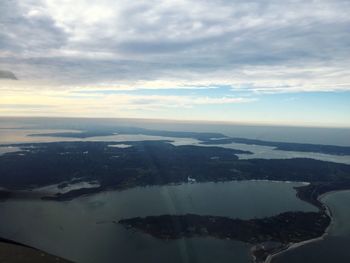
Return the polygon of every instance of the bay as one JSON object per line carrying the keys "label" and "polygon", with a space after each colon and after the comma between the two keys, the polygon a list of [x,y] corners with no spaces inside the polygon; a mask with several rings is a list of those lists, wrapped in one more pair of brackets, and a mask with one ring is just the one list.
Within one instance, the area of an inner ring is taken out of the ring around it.
{"label": "bay", "polygon": [[302,183],[293,183],[258,181],[224,182],[222,183],[202,183],[162,186],[138,187],[122,191],[113,191],[77,198],[71,201],[59,202],[36,200],[11,200],[0,203],[0,236],[20,242],[43,250],[49,253],[78,262],[94,263],[99,262],[189,262],[217,262],[224,263],[232,262],[245,263],[250,262],[250,245],[237,241],[208,238],[195,238],[166,241],[157,239],[145,234],[124,228],[116,222],[122,218],[166,214],[175,214],[194,213],[204,215],[214,215],[245,219],[258,218],[275,215],[287,211],[316,211],[315,207],[296,198],[294,187]]}

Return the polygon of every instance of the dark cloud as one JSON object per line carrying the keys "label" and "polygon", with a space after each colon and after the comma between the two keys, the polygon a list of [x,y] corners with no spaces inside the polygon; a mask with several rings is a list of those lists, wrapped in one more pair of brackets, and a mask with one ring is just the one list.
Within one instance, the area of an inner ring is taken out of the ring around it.
{"label": "dark cloud", "polygon": [[0,70],[0,79],[8,79],[17,80],[17,78],[14,73],[10,72],[11,71],[6,71]]}
{"label": "dark cloud", "polygon": [[31,53],[44,55],[50,50],[59,48],[66,44],[67,36],[62,30],[55,25],[55,21],[49,16],[46,14],[36,14],[30,15],[30,10],[25,8],[19,4],[26,1],[21,1],[17,2],[12,0],[5,0],[0,3],[0,25],[2,29],[0,34],[0,51],[11,53],[17,56],[29,56]]}

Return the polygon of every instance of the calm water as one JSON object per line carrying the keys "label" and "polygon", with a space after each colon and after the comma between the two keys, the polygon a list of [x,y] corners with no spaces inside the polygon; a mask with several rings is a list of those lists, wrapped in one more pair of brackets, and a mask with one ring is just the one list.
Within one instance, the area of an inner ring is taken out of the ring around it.
{"label": "calm water", "polygon": [[136,216],[157,215],[169,213],[173,214],[194,213],[226,216],[246,219],[250,218],[270,216],[283,212],[292,210],[307,211],[316,211],[314,207],[296,198],[293,187],[300,184],[293,183],[254,181],[213,183],[188,184],[158,187],[141,187],[119,192],[108,192],[80,198],[67,202],[52,202],[36,200],[29,200],[25,201],[15,200],[0,203],[0,236],[28,244],[54,254],[79,262],[139,262],[217,262],[224,263],[232,262],[243,263],[250,262],[249,245],[238,241],[219,240],[212,238],[199,238],[183,239],[175,241],[162,241],[145,234],[126,229],[111,221]]}
{"label": "calm water", "polygon": [[[324,161],[337,162],[339,163],[350,164],[350,156],[339,156],[326,154],[302,152],[274,150],[274,147],[254,145],[250,145],[235,143],[219,145],[203,145],[198,140],[191,138],[182,138],[158,136],[125,134],[121,135],[99,136],[87,138],[65,138],[59,137],[37,136],[27,136],[33,134],[63,132],[80,132],[76,130],[54,130],[10,129],[0,129],[0,144],[36,143],[43,142],[81,141],[107,141],[112,142],[139,141],[165,140],[170,141],[176,146],[184,145],[213,146],[217,146],[227,148],[244,150],[252,152],[254,154],[242,154],[238,155],[239,158],[244,159],[260,158],[267,159],[279,159],[302,158],[311,158]],[[9,152],[14,152],[17,148],[0,147],[0,155]],[[126,144],[118,144],[123,146]]]}
{"label": "calm water", "polygon": [[334,221],[329,231],[329,233],[324,240],[308,244],[286,252],[275,258],[271,263],[307,263],[311,262],[324,263],[329,263],[333,262],[340,263],[350,263],[350,255],[349,251],[350,245],[350,191],[342,191],[340,192],[330,193],[321,200],[328,205],[333,213]]}
{"label": "calm water", "polygon": [[75,130],[64,130],[60,129],[54,130],[48,129],[50,130],[44,129],[37,130],[29,129],[0,129],[0,144],[8,144],[31,143],[40,143],[59,142],[82,141],[107,141],[114,142],[137,141],[145,141],[164,140],[173,141],[173,145],[183,145],[199,143],[199,141],[191,138],[179,138],[158,136],[125,134],[119,134],[107,136],[98,136],[87,138],[69,138],[49,136],[28,136],[34,134],[41,134],[61,132],[75,132],[77,133],[81,131]]}
{"label": "calm water", "polygon": [[248,151],[252,152],[254,154],[236,154],[241,159],[280,159],[303,158],[309,158],[324,161],[335,162],[339,163],[350,164],[350,155],[341,156],[326,154],[318,153],[304,152],[288,151],[276,150],[275,147],[264,146],[256,145],[250,145],[235,143],[230,144],[222,145],[215,145],[217,146],[226,148],[237,149]]}

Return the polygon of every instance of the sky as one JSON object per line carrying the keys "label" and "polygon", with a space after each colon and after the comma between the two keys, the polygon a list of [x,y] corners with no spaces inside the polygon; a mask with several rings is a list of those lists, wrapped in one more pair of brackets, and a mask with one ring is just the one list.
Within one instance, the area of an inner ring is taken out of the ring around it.
{"label": "sky", "polygon": [[187,120],[223,121],[239,123],[256,123],[285,125],[350,127],[350,0],[284,0],[150,0],[144,1],[100,0],[0,0],[0,116],[39,116],[145,118]]}

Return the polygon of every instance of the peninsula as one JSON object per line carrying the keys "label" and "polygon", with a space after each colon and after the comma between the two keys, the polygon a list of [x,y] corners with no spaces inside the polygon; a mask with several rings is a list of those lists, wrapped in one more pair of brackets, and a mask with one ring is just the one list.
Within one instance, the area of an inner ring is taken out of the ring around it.
{"label": "peninsula", "polygon": [[285,248],[291,243],[296,243],[318,237],[322,235],[330,222],[330,218],[325,213],[319,212],[286,212],[276,216],[258,219],[242,220],[216,216],[202,216],[193,214],[179,215],[172,215],[150,216],[142,218],[139,217],[119,220],[119,223],[128,228],[136,229],[161,239],[173,239],[197,237],[205,237],[209,236],[221,239],[242,241],[254,245],[252,249],[252,256],[256,262],[264,262],[268,255]]}

